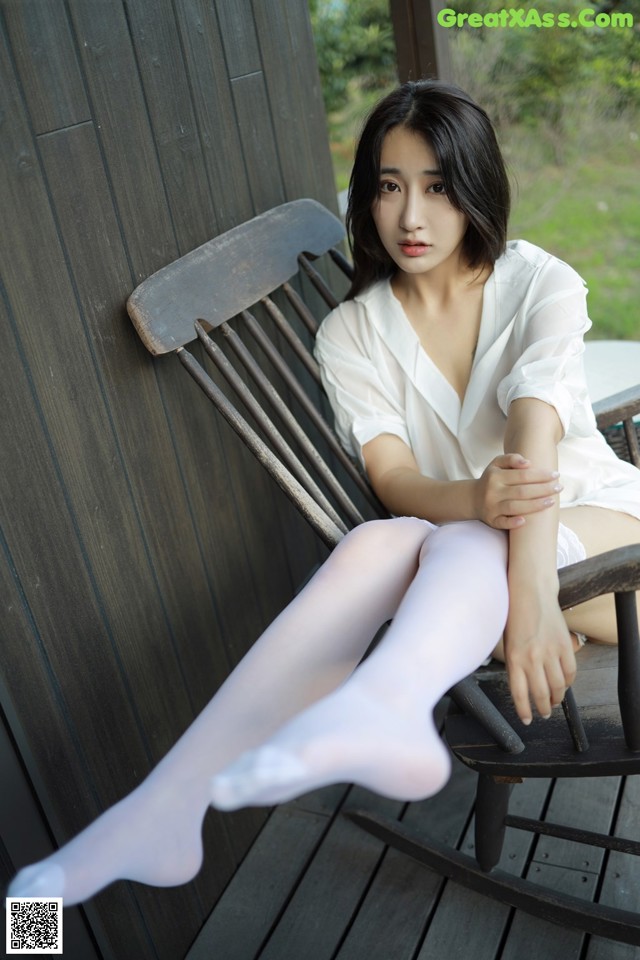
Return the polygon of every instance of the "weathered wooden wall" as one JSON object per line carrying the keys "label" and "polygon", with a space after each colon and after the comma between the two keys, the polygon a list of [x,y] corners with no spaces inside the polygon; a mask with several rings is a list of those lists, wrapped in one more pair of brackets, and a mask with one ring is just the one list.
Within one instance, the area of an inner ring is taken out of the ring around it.
{"label": "weathered wooden wall", "polygon": [[[0,778],[0,880],[67,839],[141,780],[194,717],[260,630],[290,597],[319,555],[314,538],[223,424],[217,422],[176,361],[152,361],[137,340],[124,311],[125,297],[142,278],[215,234],[281,201],[310,195],[335,208],[334,187],[308,12],[303,0],[0,0],[0,275],[1,349],[0,594],[3,623],[0,659]],[[181,958],[263,822],[262,812],[223,816],[210,812],[206,822],[207,863],[195,883],[168,891],[117,883],[81,910],[70,911],[66,957],[91,957],[86,930],[97,940],[97,955],[119,959]]]}

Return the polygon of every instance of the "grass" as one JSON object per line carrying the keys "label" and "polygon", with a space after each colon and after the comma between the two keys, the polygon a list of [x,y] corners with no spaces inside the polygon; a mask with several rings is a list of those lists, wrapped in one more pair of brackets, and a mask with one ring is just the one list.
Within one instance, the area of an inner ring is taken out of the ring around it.
{"label": "grass", "polygon": [[[509,234],[511,238],[523,237],[569,262],[586,281],[589,289],[589,310],[593,325],[590,338],[640,340],[640,177],[640,117],[594,122],[591,116],[582,129],[576,127],[564,140],[562,163],[558,165],[547,138],[538,131],[511,128],[503,134],[502,144],[514,184],[514,203]],[[337,190],[345,190],[348,184],[355,140],[363,120],[374,101],[386,91],[354,97],[341,113],[330,116],[330,129]]]}
{"label": "grass", "polygon": [[640,179],[637,173],[640,161],[640,121],[634,126],[628,119],[602,126],[587,150],[571,149],[562,166],[538,158],[530,136],[513,137],[507,153],[510,168],[517,172],[510,237],[524,237],[569,262],[584,278],[589,289],[589,312],[594,326],[589,337],[611,339],[640,339]]}

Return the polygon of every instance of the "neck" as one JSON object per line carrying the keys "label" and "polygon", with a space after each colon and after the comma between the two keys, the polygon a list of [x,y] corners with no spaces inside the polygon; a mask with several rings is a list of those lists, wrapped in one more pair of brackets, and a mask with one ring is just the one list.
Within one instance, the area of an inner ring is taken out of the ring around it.
{"label": "neck", "polygon": [[471,268],[466,264],[460,262],[455,265],[445,264],[425,274],[414,275],[398,270],[391,281],[394,292],[402,298],[425,303],[435,303],[445,304],[464,293],[473,291],[483,286],[493,269],[488,265]]}

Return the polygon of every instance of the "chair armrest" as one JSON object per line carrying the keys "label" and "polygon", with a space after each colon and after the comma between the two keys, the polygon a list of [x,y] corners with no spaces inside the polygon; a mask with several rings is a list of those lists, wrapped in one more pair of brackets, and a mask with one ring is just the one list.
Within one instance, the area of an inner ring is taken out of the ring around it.
{"label": "chair armrest", "polygon": [[634,591],[640,589],[640,544],[633,544],[606,552],[560,569],[559,574],[560,589],[559,600],[561,608],[566,609],[598,596],[609,593]]}
{"label": "chair armrest", "polygon": [[640,413],[640,384],[605,398],[593,404],[593,409],[596,419],[598,428],[602,430]]}

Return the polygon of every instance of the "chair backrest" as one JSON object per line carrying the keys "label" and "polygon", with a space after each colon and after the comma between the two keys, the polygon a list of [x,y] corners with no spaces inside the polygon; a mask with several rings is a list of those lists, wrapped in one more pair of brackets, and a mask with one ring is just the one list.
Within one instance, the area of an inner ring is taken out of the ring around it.
{"label": "chair backrest", "polygon": [[[314,200],[304,199],[284,204],[208,242],[147,278],[131,295],[126,308],[145,346],[154,356],[175,351],[189,373],[329,547],[334,546],[349,528],[364,520],[363,508],[369,516],[388,516],[357,467],[344,452],[324,411],[319,370],[311,350],[319,321],[341,298],[331,289],[331,280],[344,283],[351,275],[351,266],[338,248],[346,233],[340,220]],[[226,392],[202,356],[188,346],[195,341],[201,344],[207,357],[225,381]],[[330,262],[321,273],[314,261],[325,254]]]}

